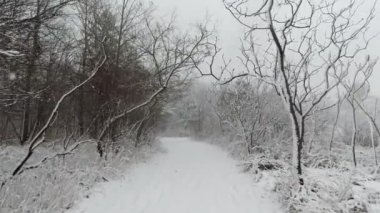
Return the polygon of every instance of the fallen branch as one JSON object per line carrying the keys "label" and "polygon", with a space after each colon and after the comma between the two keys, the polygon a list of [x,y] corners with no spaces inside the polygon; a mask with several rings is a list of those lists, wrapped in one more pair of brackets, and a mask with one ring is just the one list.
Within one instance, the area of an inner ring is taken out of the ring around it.
{"label": "fallen branch", "polygon": [[18,172],[18,174],[22,174],[24,172],[28,170],[35,169],[41,166],[49,160],[53,159],[57,157],[62,157],[67,155],[71,155],[75,153],[73,152],[81,145],[90,142],[90,140],[84,140],[86,141],[82,141],[78,142],[71,147],[71,148],[67,150],[69,151],[65,151],[53,154],[45,157],[37,163],[36,163],[32,165],[28,165],[23,167],[23,169]]}

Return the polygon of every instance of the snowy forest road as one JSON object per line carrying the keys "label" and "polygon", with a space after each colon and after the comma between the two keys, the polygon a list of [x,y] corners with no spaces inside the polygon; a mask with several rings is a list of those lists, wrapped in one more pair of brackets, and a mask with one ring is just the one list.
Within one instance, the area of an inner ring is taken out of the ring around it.
{"label": "snowy forest road", "polygon": [[93,194],[90,198],[83,201],[73,212],[78,213],[192,213],[277,213],[282,212],[279,204],[272,200],[263,196],[264,190],[256,186],[249,175],[240,172],[236,161],[229,157],[227,153],[215,146],[185,138],[161,138],[162,144],[165,151],[156,155],[146,163],[142,163],[128,171],[125,179],[104,184],[100,193]]}

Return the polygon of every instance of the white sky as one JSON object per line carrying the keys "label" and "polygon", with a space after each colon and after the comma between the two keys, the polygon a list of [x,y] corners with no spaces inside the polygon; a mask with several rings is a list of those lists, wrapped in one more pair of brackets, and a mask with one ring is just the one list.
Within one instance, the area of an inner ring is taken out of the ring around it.
{"label": "white sky", "polygon": [[[174,11],[176,11],[177,19],[177,23],[182,27],[189,26],[198,22],[202,22],[206,16],[211,16],[212,20],[216,22],[216,27],[218,31],[221,46],[222,46],[224,54],[229,57],[236,57],[239,53],[240,41],[239,39],[242,34],[243,30],[223,6],[222,0],[151,0],[157,6],[159,14],[163,16],[165,15],[169,16]],[[374,71],[371,81],[371,90],[374,95],[380,96],[380,60]],[[368,50],[368,52],[371,56],[380,58],[380,36],[379,36],[373,40]],[[380,4],[378,2],[376,12],[377,16],[371,26],[373,31],[380,32]],[[340,0],[343,2],[348,0]]]}

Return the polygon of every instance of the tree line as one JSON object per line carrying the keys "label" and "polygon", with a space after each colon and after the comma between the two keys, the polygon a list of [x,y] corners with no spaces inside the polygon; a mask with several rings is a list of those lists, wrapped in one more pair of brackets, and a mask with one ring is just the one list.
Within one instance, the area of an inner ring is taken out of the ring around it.
{"label": "tree line", "polygon": [[185,85],[189,71],[196,64],[200,64],[207,56],[212,34],[205,25],[200,25],[191,33],[181,33],[177,28],[174,18],[164,21],[153,16],[155,9],[153,5],[136,0],[125,0],[114,2],[99,0],[32,0],[5,0],[0,3],[0,67],[1,71],[0,88],[0,109],[1,142],[28,146],[28,153],[12,174],[17,175],[30,157],[39,146],[57,138],[65,138],[65,146],[82,138],[89,138],[97,141],[97,149],[100,156],[105,157],[108,151],[117,151],[119,144],[119,138],[126,135],[134,141],[136,146],[154,136],[168,98]]}
{"label": "tree line", "polygon": [[[344,118],[351,117],[346,122],[351,123],[349,132],[345,130],[350,136],[351,153],[353,165],[357,166],[356,143],[363,138],[363,134],[369,135],[377,163],[375,145],[380,133],[376,120],[376,104],[365,106],[370,98],[370,88],[369,81],[378,59],[365,52],[376,35],[369,29],[375,17],[375,8],[377,1],[366,2],[351,0],[346,5],[337,0],[322,1],[312,1],[264,0],[254,4],[244,0],[231,1],[222,0],[226,10],[245,30],[242,35],[241,48],[237,66],[226,60],[220,70],[216,61],[221,55],[219,46],[215,46],[208,63],[208,68],[196,66],[201,76],[210,76],[216,80],[217,85],[208,101],[198,97],[186,101],[209,103],[204,106],[193,107],[195,117],[191,123],[184,122],[192,129],[201,129],[202,122],[196,118],[204,118],[206,112],[213,114],[207,122],[212,129],[219,125],[222,133],[232,132],[245,142],[245,146],[248,153],[269,141],[286,140],[291,139],[290,149],[294,174],[297,174],[299,185],[304,186],[303,169],[308,150],[312,149],[315,135],[325,134],[319,143],[328,138],[326,146],[331,154],[335,140],[342,140],[336,136],[342,129],[339,122],[342,118],[341,111],[342,106],[351,113]],[[359,127],[362,123],[363,117],[370,131],[362,131]],[[367,11],[366,16],[362,16],[362,11]],[[332,121],[327,116],[334,117]],[[285,143],[288,148],[290,143]]]}

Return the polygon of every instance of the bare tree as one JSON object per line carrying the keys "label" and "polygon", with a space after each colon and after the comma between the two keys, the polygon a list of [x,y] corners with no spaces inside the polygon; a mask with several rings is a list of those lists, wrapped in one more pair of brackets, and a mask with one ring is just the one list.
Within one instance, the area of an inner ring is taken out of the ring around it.
{"label": "bare tree", "polygon": [[[367,117],[368,124],[370,128],[371,140],[371,144],[373,149],[374,155],[374,160],[376,165],[378,165],[377,154],[376,149],[374,132],[375,130],[379,138],[380,136],[380,130],[378,126],[376,121],[377,111],[377,102],[378,100],[376,99],[374,107],[374,113],[372,116],[369,109],[366,109],[363,105],[364,100],[368,97],[369,89],[368,79],[371,74],[372,74],[372,70],[368,70],[370,71],[364,72],[364,77],[361,84],[362,86],[358,89],[357,93],[361,90],[367,86],[367,91],[363,94],[359,95],[351,95],[351,99],[349,99],[349,102],[352,108],[359,108],[362,113]],[[355,90],[351,88],[346,84],[346,88],[349,94],[350,93],[355,93]]]}
{"label": "bare tree", "polygon": [[39,0],[25,1],[5,0],[0,3],[0,60],[4,59],[5,63],[1,62],[4,67],[9,69],[15,61],[18,61],[17,66],[13,66],[13,71],[17,70],[19,75],[22,76],[21,84],[17,85],[18,89],[17,93],[21,94],[23,98],[16,98],[20,95],[7,95],[16,102],[22,102],[22,120],[20,123],[20,141],[22,145],[30,137],[34,127],[38,122],[33,119],[33,104],[40,92],[37,92],[38,89],[34,81],[41,72],[41,56],[44,52],[44,46],[42,41],[46,35],[51,22],[58,20],[62,16],[64,8],[74,2],[74,0],[55,1],[53,0]]}
{"label": "bare tree", "polygon": [[131,31],[139,31],[138,27],[144,24],[145,19],[152,10],[153,9],[149,7],[145,8],[140,0],[122,0],[120,15],[120,22],[118,28],[116,58],[116,66],[118,67],[120,62],[120,58],[122,53],[122,49],[131,41],[136,39],[135,34]]}
{"label": "bare tree", "polygon": [[[371,119],[372,118],[368,116],[367,119],[370,127],[371,139],[372,146],[374,154],[374,157],[375,165],[378,166],[378,162],[376,149],[375,140],[374,125]],[[374,123],[376,123],[377,110],[377,106],[378,100],[376,99],[374,107],[374,112],[372,117],[374,118]]]}
{"label": "bare tree", "polygon": [[100,156],[104,156],[105,146],[104,139],[110,127],[116,122],[124,118],[131,113],[148,105],[153,101],[158,98],[170,87],[175,87],[175,81],[187,76],[187,74],[196,64],[201,62],[204,58],[208,56],[208,49],[210,44],[209,40],[211,36],[209,31],[204,26],[200,26],[196,34],[192,35],[188,34],[182,35],[178,35],[174,26],[174,19],[165,25],[152,22],[148,17],[145,21],[147,31],[140,35],[140,48],[141,56],[144,61],[147,68],[155,77],[155,84],[157,89],[151,93],[151,96],[141,103],[126,109],[107,119],[97,139],[98,141],[98,146],[97,146]]}
{"label": "bare tree", "polygon": [[369,87],[368,80],[372,74],[374,65],[374,63],[370,66],[366,66],[358,65],[356,72],[352,79],[348,79],[344,82],[342,82],[347,92],[346,99],[349,104],[351,108],[352,116],[352,136],[351,140],[352,152],[353,162],[355,167],[357,166],[356,153],[356,144],[358,132],[357,121],[357,109],[368,95]]}
{"label": "bare tree", "polygon": [[[300,186],[304,184],[302,168],[302,152],[307,128],[305,123],[314,110],[324,108],[325,99],[340,83],[349,73],[358,69],[373,67],[375,63],[367,57],[361,65],[352,63],[353,59],[359,60],[361,51],[366,49],[371,39],[366,33],[369,25],[374,18],[374,6],[365,18],[354,21],[358,13],[359,1],[350,0],[348,5],[340,6],[338,0],[324,1],[314,1],[264,0],[253,4],[245,0],[230,1],[223,0],[225,7],[239,23],[247,29],[244,37],[241,60],[247,72],[273,86],[282,100],[291,120],[293,135],[293,162],[299,181]],[[320,29],[324,29],[322,33]]]}
{"label": "bare tree", "polygon": [[[83,80],[84,77],[85,79],[87,68],[89,48],[89,37],[90,13],[90,6],[92,2],[89,1],[89,0],[85,0],[81,2],[78,5],[80,12],[79,14],[82,26],[83,42],[82,54],[80,72],[80,80]],[[83,88],[79,88],[78,93],[78,101],[77,99],[78,107],[77,115],[79,131],[80,135],[84,135],[84,104],[84,92]]]}
{"label": "bare tree", "polygon": [[336,130],[337,128],[340,115],[341,109],[342,104],[345,99],[345,97],[343,98],[341,98],[341,96],[338,86],[337,89],[337,100],[336,109],[336,113],[333,126],[331,133],[331,135],[329,143],[329,151],[331,156],[333,144],[335,138]]}

